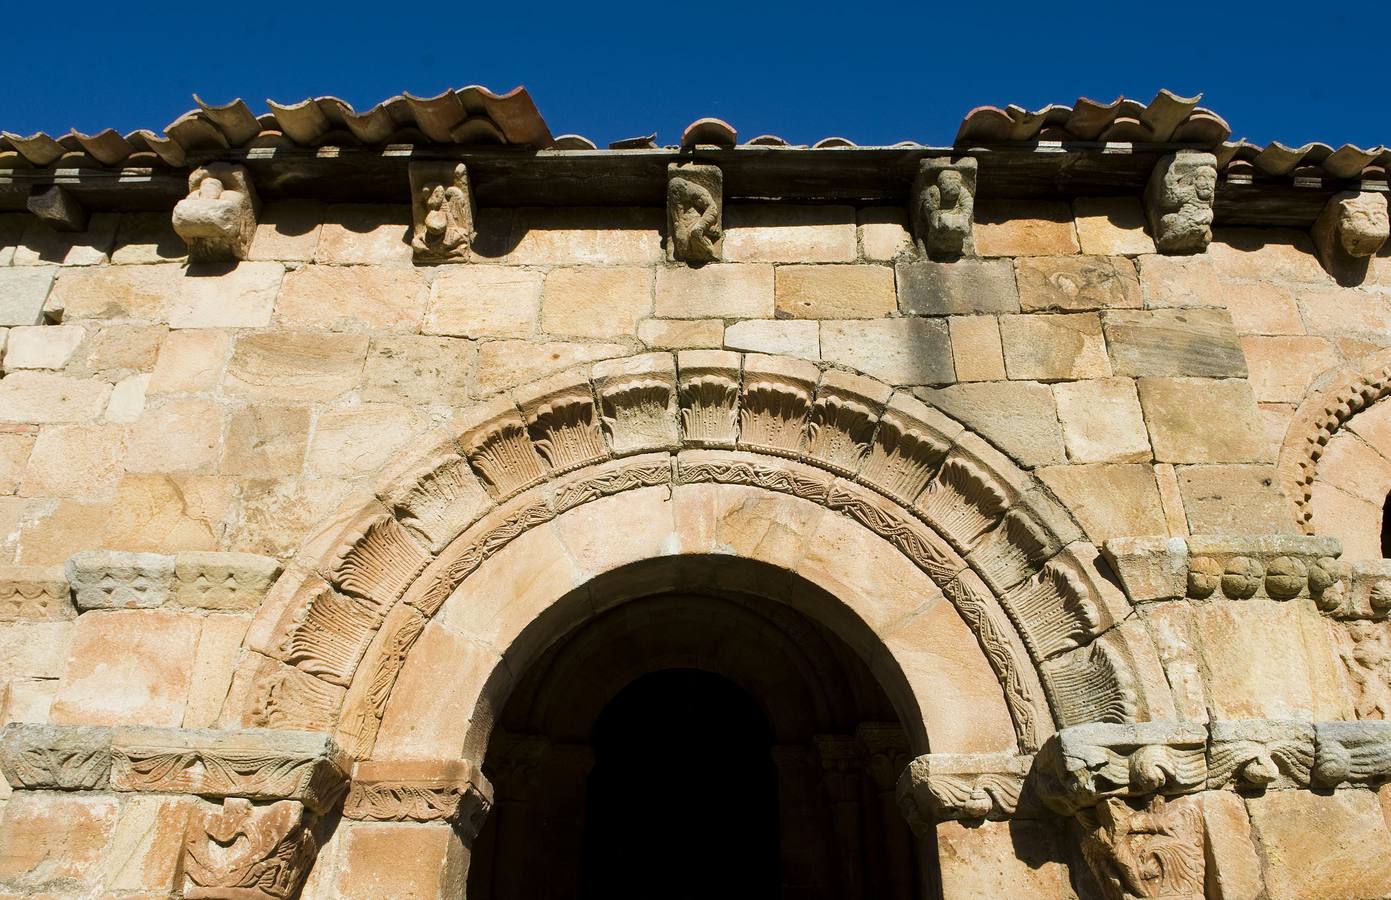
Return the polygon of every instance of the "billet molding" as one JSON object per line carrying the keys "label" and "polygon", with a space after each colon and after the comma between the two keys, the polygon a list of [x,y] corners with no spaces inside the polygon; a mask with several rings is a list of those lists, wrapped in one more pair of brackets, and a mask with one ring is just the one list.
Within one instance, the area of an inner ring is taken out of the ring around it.
{"label": "billet molding", "polygon": [[343,816],[348,819],[366,821],[384,821],[447,822],[461,830],[469,839],[476,835],[492,806],[493,788],[476,764],[466,760],[423,760],[419,761],[361,761],[354,766],[352,780],[343,805]]}
{"label": "billet molding", "polygon": [[215,162],[193,169],[188,178],[188,195],[174,206],[172,220],[174,230],[188,246],[190,259],[195,262],[233,262],[247,259],[256,227],[259,210],[259,201],[248,170],[244,165],[221,162]]}
{"label": "billet molding", "polygon": [[[290,564],[298,583],[276,587],[296,595],[270,637],[251,648],[246,722],[334,729],[354,759],[368,755],[393,681],[418,633],[460,583],[514,539],[583,504],[642,487],[703,483],[749,485],[815,502],[851,519],[893,545],[945,591],[972,629],[1004,690],[1022,748],[1035,750],[1055,727],[1097,710],[1124,721],[1147,708],[1128,670],[1136,664],[1125,641],[1096,648],[1124,602],[1076,551],[1081,529],[1021,469],[933,408],[876,380],[787,357],[714,351],[686,351],[614,360],[565,372],[477,406],[451,438],[376,492],[386,500],[349,515],[334,551]],[[1108,670],[1095,678],[1081,671],[1099,664]]]}
{"label": "billet molding", "polygon": [[47,620],[71,619],[78,614],[72,601],[69,583],[65,570],[60,566],[0,566],[0,621]]}

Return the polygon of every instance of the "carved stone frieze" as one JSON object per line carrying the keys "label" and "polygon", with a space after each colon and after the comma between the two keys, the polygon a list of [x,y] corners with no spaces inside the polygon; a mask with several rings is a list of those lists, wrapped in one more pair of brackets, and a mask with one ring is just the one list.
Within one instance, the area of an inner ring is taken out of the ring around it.
{"label": "carved stone frieze", "polygon": [[1339,544],[1334,538],[1287,535],[1237,536],[1227,535],[1196,535],[1186,538],[1121,538],[1104,541],[1102,551],[1133,603],[1184,598],[1192,600],[1226,600],[1311,598],[1326,611],[1343,603]]}
{"label": "carved stone frieze", "polygon": [[1107,799],[1098,806],[1079,815],[1086,834],[1082,843],[1083,854],[1109,900],[1141,900],[1146,897],[1161,900],[1202,900],[1205,896],[1205,845],[1202,815],[1190,801],[1182,799],[1170,801],[1161,796],[1154,796],[1138,809],[1119,799]]}
{"label": "carved stone frieze", "polygon": [[1067,815],[1111,797],[1139,797],[1155,794],[1183,794],[1202,789],[1207,783],[1206,747],[1208,730],[1197,724],[1153,721],[1121,724],[1092,723],[1064,728],[1048,739],[1036,758],[1041,799],[1057,812]]}
{"label": "carved stone frieze", "polygon": [[429,560],[429,555],[419,547],[397,520],[389,514],[382,513],[357,523],[339,546],[331,570],[332,581],[343,593],[363,600],[380,613],[397,600]]}
{"label": "carved stone frieze", "polygon": [[1041,571],[1001,595],[1001,599],[1014,621],[1021,625],[1021,635],[1036,658],[1047,658],[1083,645],[1097,635],[1104,622],[1100,601],[1080,570],[1080,563],[1073,557],[1060,554],[1045,564]]}
{"label": "carved stone frieze", "polygon": [[1357,718],[1361,720],[1391,720],[1391,625],[1384,621],[1353,620],[1343,623],[1331,623],[1338,652],[1352,697]]}
{"label": "carved stone frieze", "polygon": [[385,762],[362,761],[355,766],[351,785],[344,803],[343,816],[349,819],[379,821],[448,821],[472,837],[482,825],[492,804],[492,787],[475,764],[465,761],[428,760],[424,761]]}
{"label": "carved stone frieze", "polygon": [[346,691],[343,687],[328,682],[292,665],[269,659],[259,660],[253,679],[253,704],[248,718],[254,727],[319,730],[330,727],[337,718]]}
{"label": "carved stone frieze", "polygon": [[719,166],[690,163],[670,163],[667,172],[667,198],[668,254],[670,259],[700,264],[722,259],[723,219],[723,181]]}
{"label": "carved stone frieze", "polygon": [[382,620],[382,614],[377,605],[339,593],[327,584],[311,580],[300,591],[308,596],[299,605],[298,617],[291,626],[283,646],[286,661],[306,672],[337,684],[347,686],[358,662]]}
{"label": "carved stone frieze", "polygon": [[233,731],[189,729],[119,728],[111,736],[111,786],[116,790],[158,793],[193,794],[208,797],[243,797],[255,800],[296,800],[318,814],[334,805],[347,784],[345,756],[326,734],[265,728]]}
{"label": "carved stone frieze", "polygon": [[600,405],[601,425],[615,456],[655,450],[673,449],[679,445],[680,436],[676,410],[676,371],[673,357],[668,354],[652,354],[625,360],[614,360],[597,363],[591,371]]}
{"label": "carved stone frieze", "polygon": [[962,820],[1009,819],[1017,813],[1032,757],[1005,753],[991,754],[931,754],[914,758],[897,782],[899,806],[913,831],[920,836],[929,834],[935,821]]}
{"label": "carved stone frieze", "polygon": [[1002,593],[1038,572],[1042,564],[1061,550],[1059,539],[1033,512],[1028,506],[1015,506],[1006,513],[998,526],[984,535],[975,545],[968,555],[986,580]]}
{"label": "carved stone frieze", "polygon": [[101,726],[61,726],[13,723],[4,727],[0,735],[0,766],[6,782],[14,789],[47,790],[102,790],[108,788],[112,755],[112,729]]}
{"label": "carved stone frieze", "polygon": [[189,175],[189,195],[175,205],[172,219],[174,231],[188,244],[190,258],[195,261],[231,261],[247,259],[256,226],[259,203],[246,167],[240,165],[218,162],[197,168]]}
{"label": "carved stone frieze", "polygon": [[1334,618],[1385,620],[1391,612],[1391,560],[1361,560],[1329,567],[1333,578],[1342,577],[1332,584],[1331,588],[1318,597],[1319,608]]}
{"label": "carved stone frieze", "polygon": [[298,892],[314,860],[319,845],[312,832],[313,818],[302,803],[290,799],[259,806],[244,798],[226,798],[220,807],[201,807],[193,811],[185,831],[180,865],[182,896],[191,900],[288,900]]}
{"label": "carved stone frieze", "polygon": [[951,448],[948,436],[928,426],[914,415],[918,403],[914,399],[895,396],[880,419],[867,457],[860,471],[859,480],[873,485],[900,503],[910,504],[919,496],[941,466]]}
{"label": "carved stone frieze", "polygon": [[967,565],[939,535],[913,518],[905,515],[891,503],[871,494],[848,489],[843,483],[837,482],[832,485],[826,499],[828,507],[846,514],[892,544],[935,581],[940,583],[955,578]]}
{"label": "carved stone frieze", "polygon": [[922,160],[912,188],[912,219],[916,241],[921,252],[934,259],[953,259],[976,254],[973,235],[974,203],[977,175],[977,164],[974,158],[953,159],[946,157]]}
{"label": "carved stone frieze", "polygon": [[1165,157],[1157,164],[1149,180],[1145,193],[1145,206],[1153,238],[1159,251],[1168,254],[1190,254],[1204,251],[1212,239],[1213,205],[1217,180],[1215,155],[1206,152],[1183,150]]}
{"label": "carved stone frieze", "polygon": [[1331,788],[1347,783],[1356,784],[1379,785],[1391,780],[1391,721],[1335,722],[1315,722],[1315,750],[1311,781],[1315,787]]}
{"label": "carved stone frieze", "polygon": [[882,409],[891,392],[885,387],[876,387],[866,379],[829,369],[823,376],[812,405],[801,449],[802,454],[813,457],[822,465],[840,474],[852,477],[858,472],[870,449]]}
{"label": "carved stone frieze", "polygon": [[383,624],[361,667],[366,675],[356,680],[348,697],[335,737],[353,759],[365,759],[372,751],[391,691],[411,649],[422,633],[428,621],[426,614],[410,606],[403,604],[394,609]]}
{"label": "carved stone frieze", "polygon": [[1263,790],[1308,786],[1314,758],[1314,726],[1308,722],[1272,720],[1213,721],[1209,726],[1208,767],[1208,787],[1214,789]]}
{"label": "carved stone frieze", "polygon": [[1365,267],[1365,260],[1378,252],[1391,234],[1391,220],[1388,216],[1388,202],[1384,193],[1369,191],[1343,191],[1330,198],[1312,227],[1312,236],[1321,260],[1328,271],[1338,275],[1361,262]]}
{"label": "carved stone frieze", "polygon": [[697,351],[684,351],[678,355],[678,370],[681,431],[685,441],[696,446],[733,446],[739,437],[739,421],[738,404],[741,380],[741,358],[738,354],[724,351]]}
{"label": "carved stone frieze", "polygon": [[476,231],[475,225],[476,209],[467,169],[463,162],[446,161],[412,161],[409,165],[413,226],[411,243],[415,260],[423,262],[445,262],[467,260]]}
{"label": "carved stone frieze", "polygon": [[71,599],[69,583],[63,567],[17,566],[0,566],[0,621],[69,619],[78,614]]}
{"label": "carved stone frieze", "polygon": [[713,483],[747,485],[766,488],[822,504],[826,502],[833,480],[831,476],[812,470],[793,469],[764,463],[756,457],[742,458],[719,454],[706,454],[699,451],[687,451],[677,457],[677,484]]}
{"label": "carved stone frieze", "polygon": [[814,365],[795,360],[750,356],[746,362],[740,414],[739,446],[784,455],[795,455],[801,446],[819,372]]}
{"label": "carved stone frieze", "polygon": [[157,607],[172,599],[175,585],[175,557],[156,554],[95,550],[81,552],[68,559],[65,571],[73,592],[75,605],[80,610],[110,608]]}
{"label": "carved stone frieze", "polygon": [[638,458],[631,458],[619,464],[603,467],[585,476],[557,485],[554,496],[554,510],[558,514],[596,499],[634,489],[669,484],[671,480],[671,460],[669,456],[653,454]]}
{"label": "carved stone frieze", "polygon": [[1060,723],[1121,723],[1133,720],[1138,704],[1137,692],[1130,675],[1131,667],[1119,658],[1119,652],[1103,638],[1048,660],[1042,665],[1047,675],[1045,682]]}
{"label": "carved stone frieze", "polygon": [[985,534],[999,522],[1018,496],[1016,491],[966,454],[949,455],[919,498],[916,505],[959,550],[968,551]]}
{"label": "carved stone frieze", "polygon": [[256,609],[282,569],[279,561],[274,558],[245,553],[188,551],[177,554],[174,559],[175,598],[180,605],[208,609]]}
{"label": "carved stone frieze", "polygon": [[445,452],[430,460],[408,486],[383,498],[403,527],[428,549],[438,551],[467,527],[487,507],[484,491],[465,460],[457,453]]}

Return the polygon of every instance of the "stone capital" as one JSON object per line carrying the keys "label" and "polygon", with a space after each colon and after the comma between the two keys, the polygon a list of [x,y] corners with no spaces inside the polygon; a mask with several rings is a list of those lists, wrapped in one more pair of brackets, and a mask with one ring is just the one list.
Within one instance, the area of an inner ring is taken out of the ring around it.
{"label": "stone capital", "polygon": [[1153,721],[1123,724],[1096,723],[1066,727],[1049,738],[1035,759],[1039,794],[1052,810],[1067,816],[1111,797],[1140,797],[1189,793],[1202,789],[1207,783],[1206,747],[1208,732],[1201,724]]}
{"label": "stone capital", "polygon": [[317,854],[318,844],[312,830],[314,818],[299,801],[285,800],[258,806],[243,798],[226,798],[220,807],[204,806],[194,811],[185,830],[179,870],[181,895],[189,900],[284,900],[296,896]]}
{"label": "stone capital", "polygon": [[961,820],[1009,819],[1017,813],[1032,757],[1005,753],[994,754],[931,754],[918,757],[911,762],[898,781],[898,798],[900,809],[914,832],[920,835],[928,834],[936,821]]}

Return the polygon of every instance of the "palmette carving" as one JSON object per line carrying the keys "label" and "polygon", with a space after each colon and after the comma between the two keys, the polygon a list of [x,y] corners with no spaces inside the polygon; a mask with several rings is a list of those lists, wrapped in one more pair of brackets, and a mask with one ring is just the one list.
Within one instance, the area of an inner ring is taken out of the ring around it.
{"label": "palmette carving", "polygon": [[832,394],[818,398],[812,407],[806,433],[805,452],[833,470],[846,475],[855,475],[868,452],[878,418],[877,411],[862,403]]}
{"label": "palmette carving", "polygon": [[601,423],[615,453],[625,453],[637,450],[674,446],[678,439],[671,407],[675,393],[673,383],[653,378],[636,378],[625,382],[607,384],[600,392],[602,414]]}
{"label": "palmette carving", "polygon": [[740,445],[755,447],[772,453],[793,454],[799,449],[811,402],[811,389],[809,385],[795,381],[768,377],[757,377],[749,374],[740,410]]}
{"label": "palmette carving", "polygon": [[528,429],[537,451],[555,473],[567,472],[603,458],[607,455],[606,447],[597,425],[593,397],[586,391],[563,394],[536,405],[528,413]]}
{"label": "palmette carving", "polygon": [[957,456],[947,458],[918,501],[918,508],[960,549],[969,549],[983,535],[998,522],[1013,501],[1013,492],[972,460]]}
{"label": "palmette carving", "polygon": [[1046,658],[1080,646],[1095,636],[1100,622],[1100,611],[1096,599],[1070,563],[1059,558],[1047,563],[1041,572],[1002,595],[1002,601],[1016,623],[1020,625],[1021,635],[1036,658]]}
{"label": "palmette carving", "polygon": [[52,726],[14,723],[6,726],[0,739],[0,766],[6,781],[12,788],[38,790],[103,790],[108,786],[111,766],[111,729],[103,726]]}
{"label": "palmette carving", "polygon": [[402,526],[429,548],[439,549],[469,524],[481,505],[476,500],[479,494],[479,486],[467,463],[461,456],[449,454],[440,458],[407,490],[397,497],[391,505]]}
{"label": "palmette carving", "polygon": [[1137,705],[1136,691],[1128,676],[1129,669],[1112,658],[1115,652],[1099,640],[1085,647],[1072,651],[1050,662],[1046,669],[1049,674],[1044,683],[1049,691],[1059,723],[1120,723],[1133,720]]}
{"label": "palmette carving", "polygon": [[325,586],[312,594],[303,610],[302,618],[291,631],[285,645],[285,660],[304,671],[341,685],[348,684],[358,661],[381,622],[381,615],[371,605],[338,593]]}
{"label": "palmette carving", "polygon": [[1136,810],[1119,800],[1107,799],[1095,810],[1080,817],[1087,832],[1082,845],[1083,853],[1109,900],[1141,900],[1146,897],[1161,900],[1202,900],[1204,896],[1205,866],[1202,816],[1195,807],[1184,801],[1171,802],[1155,795],[1143,808]]}
{"label": "palmette carving", "polygon": [[334,582],[344,593],[368,601],[378,613],[383,611],[401,595],[428,561],[428,557],[393,517],[383,514],[372,519],[340,547],[332,572]]}
{"label": "palmette carving", "polygon": [[1003,591],[1017,584],[1036,572],[1043,563],[1060,549],[1057,540],[1043,524],[1021,509],[1015,508],[1007,512],[999,525],[979,539],[969,557],[978,567],[983,577],[997,589]]}
{"label": "palmette carving", "polygon": [[910,503],[917,498],[937,472],[950,449],[949,445],[924,432],[909,427],[901,418],[890,411],[881,418],[873,445],[860,473],[860,480],[870,484],[903,503]]}
{"label": "palmette carving", "polygon": [[184,898],[214,900],[285,900],[296,895],[312,864],[318,847],[311,829],[313,819],[300,802],[285,800],[258,807],[245,799],[228,797],[218,809],[199,808],[192,815],[185,832],[180,869]]}
{"label": "palmette carving", "polygon": [[490,494],[499,499],[509,496],[540,481],[545,475],[544,464],[534,449],[526,428],[519,416],[508,416],[482,427],[464,439],[465,448],[470,462],[483,480]]}
{"label": "palmette carving", "polygon": [[687,442],[697,445],[715,444],[732,445],[738,438],[738,423],[737,403],[739,392],[737,374],[707,373],[681,379],[680,412],[682,432]]}
{"label": "palmette carving", "polygon": [[321,730],[331,725],[337,718],[344,694],[344,688],[327,682],[295,667],[266,660],[256,675],[254,695],[256,700],[251,716],[252,724],[257,727],[284,728],[300,728],[310,730]]}

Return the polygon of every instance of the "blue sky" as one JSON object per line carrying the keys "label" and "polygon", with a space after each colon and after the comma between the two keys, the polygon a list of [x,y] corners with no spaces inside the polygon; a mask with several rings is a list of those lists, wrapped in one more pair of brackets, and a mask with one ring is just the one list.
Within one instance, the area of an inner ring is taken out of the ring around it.
{"label": "blue sky", "polygon": [[500,91],[525,83],[555,134],[578,132],[600,143],[655,131],[662,142],[676,142],[684,125],[705,114],[726,118],[746,137],[772,132],[799,143],[839,134],[864,145],[909,140],[949,144],[963,115],[975,105],[1071,103],[1080,95],[1108,101],[1121,94],[1148,101],[1160,86],[1182,93],[1204,92],[1204,104],[1228,119],[1236,137],[1297,143],[1313,140],[1369,146],[1391,141],[1386,116],[1386,18],[1373,7],[1260,4],[1098,4],[1055,2],[970,4],[658,3],[491,3],[491,11],[473,4],[387,3],[193,5],[156,2],[119,8],[77,0],[61,7],[59,31],[39,24],[1,39],[10,77],[0,101],[0,129],[13,132],[161,128],[192,107],[192,92],[215,104],[241,96],[260,114],[267,96],[285,103],[324,93],[340,96],[362,109],[403,90],[426,96],[475,82]]}

